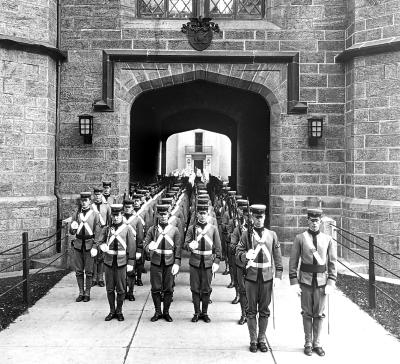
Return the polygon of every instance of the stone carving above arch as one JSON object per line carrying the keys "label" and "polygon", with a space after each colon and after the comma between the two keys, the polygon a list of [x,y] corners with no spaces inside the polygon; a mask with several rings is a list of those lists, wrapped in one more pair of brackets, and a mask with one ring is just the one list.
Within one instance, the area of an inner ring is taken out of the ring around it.
{"label": "stone carving above arch", "polygon": [[[199,79],[240,88],[261,94],[267,101],[273,113],[281,112],[281,105],[287,104],[287,114],[303,114],[307,112],[307,103],[299,102],[299,74],[298,53],[292,52],[225,52],[205,51],[200,54],[191,52],[186,53],[171,51],[148,52],[138,51],[108,50],[103,52],[103,98],[93,103],[93,111],[114,111],[114,89],[120,99],[131,104],[136,96],[145,91]],[[119,74],[115,77],[115,70],[117,66]]]}

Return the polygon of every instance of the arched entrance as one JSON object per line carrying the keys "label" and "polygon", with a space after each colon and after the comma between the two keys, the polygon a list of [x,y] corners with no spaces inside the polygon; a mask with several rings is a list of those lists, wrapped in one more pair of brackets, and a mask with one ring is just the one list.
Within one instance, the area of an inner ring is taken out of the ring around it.
{"label": "arched entrance", "polygon": [[130,150],[130,180],[153,179],[157,174],[161,162],[161,170],[165,169],[165,152],[162,147],[160,161],[160,141],[163,146],[168,138],[172,134],[197,128],[205,129],[223,134],[229,137],[232,142],[232,156],[231,161],[232,183],[242,195],[248,196],[251,202],[268,203],[269,192],[270,108],[264,98],[258,93],[201,79],[142,92],[135,100],[131,109],[130,133],[131,137]]}

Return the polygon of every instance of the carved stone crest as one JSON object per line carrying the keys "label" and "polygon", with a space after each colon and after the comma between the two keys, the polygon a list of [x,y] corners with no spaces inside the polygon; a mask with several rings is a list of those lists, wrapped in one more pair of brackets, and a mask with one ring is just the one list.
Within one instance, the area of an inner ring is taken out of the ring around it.
{"label": "carved stone crest", "polygon": [[190,18],[190,20],[187,24],[183,24],[181,31],[187,35],[189,43],[195,50],[201,51],[207,49],[211,43],[213,36],[214,32],[218,33],[220,30],[218,24],[211,22],[212,18],[202,18],[200,15],[199,18]]}

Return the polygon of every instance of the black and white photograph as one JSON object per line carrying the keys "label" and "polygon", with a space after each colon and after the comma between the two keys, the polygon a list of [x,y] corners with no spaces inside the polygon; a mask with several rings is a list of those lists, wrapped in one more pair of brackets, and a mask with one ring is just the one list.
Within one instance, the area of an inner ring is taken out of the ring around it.
{"label": "black and white photograph", "polygon": [[255,363],[286,364],[398,364],[400,359],[400,0],[0,0],[0,364],[232,364]]}

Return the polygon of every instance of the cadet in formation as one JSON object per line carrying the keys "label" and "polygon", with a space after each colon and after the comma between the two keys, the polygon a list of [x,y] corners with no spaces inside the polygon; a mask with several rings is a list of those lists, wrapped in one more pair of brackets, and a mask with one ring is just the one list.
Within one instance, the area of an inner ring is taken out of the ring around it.
{"label": "cadet in formation", "polygon": [[[94,199],[92,204],[92,208],[98,215],[101,228],[101,232],[103,235],[106,228],[110,225],[111,221],[111,210],[110,206],[107,202],[103,204],[102,192],[103,194],[103,188],[94,188]],[[103,266],[104,256],[102,251],[98,248],[98,254],[94,258],[93,278],[92,283],[92,287],[98,284],[101,288],[105,286],[104,281],[104,270]]]}
{"label": "cadet in formation", "polygon": [[322,210],[318,209],[310,209],[307,211],[308,223],[308,229],[301,234],[297,235],[293,243],[289,264],[289,275],[290,283],[295,291],[301,298],[301,312],[303,320],[303,325],[305,337],[304,352],[306,356],[311,356],[313,351],[320,356],[324,356],[325,352],[321,345],[320,339],[322,324],[325,317],[325,310],[326,296],[332,293],[335,286],[337,275],[337,266],[336,245],[332,238],[328,235],[320,232]]}
{"label": "cadet in formation", "polygon": [[[73,258],[79,291],[79,294],[75,302],[86,302],[90,301],[90,293],[92,285],[94,258],[97,254],[98,241],[102,238],[101,226],[98,214],[94,212],[91,206],[91,192],[81,192],[80,197],[80,207],[77,212],[73,215],[70,227],[70,232],[72,235],[76,235],[72,243],[74,248]],[[86,276],[86,287],[85,284],[85,274]]]}
{"label": "cadet in formation", "polygon": [[[197,221],[187,229],[184,247],[191,252],[189,260],[190,270],[190,285],[194,307],[194,315],[191,322],[196,322],[201,319],[208,324],[211,320],[208,315],[208,307],[212,289],[211,288],[212,274],[218,271],[221,254],[221,244],[218,229],[216,226],[207,223],[208,215],[208,205],[197,205]],[[200,301],[203,304],[200,311]]]}
{"label": "cadet in formation", "polygon": [[[136,254],[136,243],[135,236],[128,224],[123,222],[123,204],[111,204],[112,224],[108,229],[107,234],[100,246],[100,248],[104,253],[105,276],[107,296],[110,310],[109,314],[105,317],[105,321],[109,321],[116,317],[120,321],[124,320],[122,309],[126,291],[126,278],[128,274],[134,270]],[[115,297],[117,305],[115,305]]]}
{"label": "cadet in formation", "polygon": [[[124,211],[123,222],[128,225],[136,239],[136,247],[135,266],[142,261],[143,251],[144,228],[143,227],[142,221],[139,216],[134,209],[134,201],[129,199],[124,199]],[[137,266],[133,271],[127,273],[127,294],[125,298],[129,299],[129,301],[135,301],[134,293],[135,274],[138,270]]]}
{"label": "cadet in formation", "polygon": [[[169,309],[173,298],[173,276],[178,273],[181,261],[181,237],[179,233],[178,228],[168,223],[169,217],[169,205],[157,205],[157,217],[158,223],[152,226],[147,233],[144,244],[144,248],[147,254],[150,258],[151,265],[150,270],[151,293],[155,309],[155,312],[151,320],[153,322],[157,321],[163,317],[167,322],[172,322],[173,320],[169,313]],[[163,296],[163,312],[161,309],[161,302]]]}
{"label": "cadet in formation", "polygon": [[[237,260],[246,265],[246,273],[245,284],[248,303],[247,321],[250,338],[250,351],[255,353],[259,348],[261,352],[267,352],[268,348],[266,344],[266,331],[270,314],[269,305],[271,300],[273,285],[273,281],[276,281],[280,282],[283,270],[280,246],[275,232],[267,229],[264,226],[266,205],[252,205],[250,208],[252,215],[252,228],[242,233],[241,240],[238,244],[236,250]],[[257,312],[258,314],[258,335],[257,332]],[[274,272],[273,266],[275,266],[275,279],[273,280]]]}

